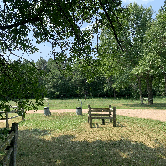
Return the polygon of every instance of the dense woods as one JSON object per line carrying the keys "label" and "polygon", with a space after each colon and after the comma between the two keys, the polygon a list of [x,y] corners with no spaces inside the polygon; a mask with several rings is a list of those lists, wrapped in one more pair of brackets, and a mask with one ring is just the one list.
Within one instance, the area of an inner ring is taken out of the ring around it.
{"label": "dense woods", "polygon": [[[37,68],[41,69],[46,72],[46,75],[40,80],[40,84],[46,85],[45,86],[47,90],[47,97],[55,99],[58,98],[84,98],[86,94],[87,99],[88,98],[95,97],[109,97],[122,98],[120,97],[127,98],[134,98],[139,99],[139,82],[134,82],[130,84],[130,81],[127,85],[128,78],[126,76],[126,86],[122,87],[122,82],[121,82],[114,76],[110,76],[109,78],[105,77],[100,73],[92,80],[89,82],[87,81],[88,79],[81,69],[79,63],[77,63],[73,66],[73,70],[72,74],[67,75],[59,70],[58,66],[53,59],[50,58],[48,61],[44,60],[42,57],[35,63]],[[153,82],[153,92],[154,96],[164,96],[165,94],[165,81],[164,76],[159,79],[158,81],[156,78]],[[144,97],[148,97],[148,93],[146,85],[146,84],[147,83],[142,81],[142,96]]]}

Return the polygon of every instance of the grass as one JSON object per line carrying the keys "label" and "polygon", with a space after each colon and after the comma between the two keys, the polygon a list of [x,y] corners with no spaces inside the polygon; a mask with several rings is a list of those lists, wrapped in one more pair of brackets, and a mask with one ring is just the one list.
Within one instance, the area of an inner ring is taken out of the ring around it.
{"label": "grass", "polygon": [[[37,114],[26,114],[26,121],[21,121],[21,117],[13,119],[9,122],[10,126],[13,121],[19,122],[19,133],[18,144],[17,165],[20,166],[34,166],[32,165],[41,166],[52,166],[57,165],[64,166],[87,166],[92,165],[102,166],[113,165],[140,166],[144,165],[149,166],[154,166],[158,165],[165,166],[166,160],[166,122],[162,122],[154,120],[121,116],[117,116],[117,127],[113,127],[113,124],[107,121],[106,125],[101,125],[101,120],[94,120],[93,128],[90,128],[87,121],[88,117],[87,114],[83,114],[83,116],[79,116],[74,113],[52,113],[52,115],[48,117],[35,113]],[[96,127],[98,122],[99,128]]]}
{"label": "grass", "polygon": [[[166,109],[166,98],[154,98],[154,104],[152,105],[148,105],[147,102],[143,102],[146,104],[141,105],[141,104],[140,100],[132,99],[124,99],[104,98],[92,98],[94,99],[90,99],[84,100],[86,99],[81,99],[82,103],[82,107],[83,109],[87,109],[89,104],[90,105],[93,107],[100,107],[98,108],[104,107],[108,107],[109,105],[116,106],[117,109]],[[77,107],[81,106],[81,102],[76,99],[66,99],[62,100],[58,99],[54,100],[48,100],[50,109],[74,109]],[[49,106],[47,102],[44,102],[45,106]],[[38,110],[43,110],[43,106],[38,108],[40,109]]]}
{"label": "grass", "polygon": [[[21,117],[15,118],[9,121],[10,127],[13,122],[19,122],[19,133],[18,144],[17,165],[20,166],[32,165],[40,166],[61,165],[59,166],[67,165],[71,166],[79,165],[84,166],[95,165],[99,166],[110,165],[128,165],[132,166],[139,165],[154,166],[158,165],[165,166],[166,160],[166,122],[154,120],[121,116],[117,116],[117,127],[113,127],[113,124],[107,121],[106,125],[101,125],[101,120],[93,120],[93,128],[89,127],[87,114],[83,114],[83,116],[79,116],[74,113],[52,113],[52,115],[48,117],[43,116],[43,114],[33,114],[26,114],[26,120],[21,122]],[[166,98],[154,98],[154,104],[150,106],[146,104],[141,105],[139,100],[129,99],[95,98],[86,100],[82,99],[83,109],[87,109],[89,104],[93,107],[108,107],[108,105],[116,106],[119,109],[166,109]],[[49,104],[50,110],[59,109],[74,109],[77,107],[81,106],[79,99],[67,99],[61,100],[57,99],[55,100],[49,100]],[[42,111],[44,106],[48,106],[46,101],[45,104],[38,109]],[[0,123],[0,128],[5,127],[5,123]],[[16,104],[12,103],[10,104],[14,105]]]}
{"label": "grass", "polygon": [[[141,100],[131,99],[118,99],[110,98],[96,98],[90,99],[84,100],[86,99],[81,99],[82,103],[82,107],[83,109],[87,109],[89,104],[90,105],[93,107],[107,107],[110,105],[114,106],[118,109],[166,109],[166,98],[164,97],[156,97],[158,98],[154,98],[154,104],[152,105],[148,105],[147,102],[148,101],[144,102],[143,106],[140,101]],[[76,107],[80,107],[81,106],[81,102],[76,99],[62,99],[64,100],[58,99],[49,100],[49,105],[50,109],[54,110],[57,109],[76,109]],[[45,100],[44,102],[44,106],[39,106],[38,110],[42,110],[45,109],[43,108],[48,106],[48,104]],[[11,105],[17,105],[13,102],[10,102]],[[33,100],[32,100],[33,102],[35,101]]]}

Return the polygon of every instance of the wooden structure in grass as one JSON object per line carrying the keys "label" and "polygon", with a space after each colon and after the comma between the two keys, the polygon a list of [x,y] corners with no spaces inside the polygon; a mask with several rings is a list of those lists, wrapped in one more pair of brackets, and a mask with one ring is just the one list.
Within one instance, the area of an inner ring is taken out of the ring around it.
{"label": "wooden structure in grass", "polygon": [[12,166],[16,166],[16,162],[17,148],[18,132],[18,123],[12,123],[12,126],[10,132],[9,130],[9,134],[5,141],[1,146],[0,148],[0,152],[2,153],[0,157],[1,157],[0,161],[0,165],[6,166],[7,165]]}
{"label": "wooden structure in grass", "polygon": [[13,110],[9,112],[4,111],[0,111],[1,114],[5,113],[3,114],[5,114],[5,118],[1,118],[0,120],[6,120],[6,128],[10,128],[9,127],[8,119],[17,118],[15,117],[22,116],[22,120],[24,120],[24,113],[25,115],[24,109],[21,110],[22,114],[21,112],[22,115],[12,116],[14,117],[9,117],[9,115],[7,114],[12,113],[18,113],[19,111],[17,106],[11,106],[10,108],[14,109]]}
{"label": "wooden structure in grass", "polygon": [[[92,119],[102,119],[102,124],[105,125],[105,119],[109,119],[111,123],[113,119],[113,127],[116,127],[116,107],[112,107],[114,108],[112,109],[110,104],[109,107],[110,108],[91,108],[89,104],[88,106],[88,110],[89,108],[88,115],[89,113],[88,119],[88,123],[90,123],[90,128],[92,128]],[[113,112],[113,115],[110,113]]]}

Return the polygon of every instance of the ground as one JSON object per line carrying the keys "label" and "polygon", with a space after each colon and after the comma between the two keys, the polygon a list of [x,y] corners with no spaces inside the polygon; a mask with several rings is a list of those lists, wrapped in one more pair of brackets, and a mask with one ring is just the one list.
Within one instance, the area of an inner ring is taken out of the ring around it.
{"label": "ground", "polygon": [[[131,117],[135,117],[148,119],[159,120],[163,122],[166,122],[166,110],[148,109],[117,109],[116,112],[117,115],[127,116]],[[60,113],[67,112],[76,112],[76,109],[60,109],[56,110],[49,110],[52,112],[56,112]],[[44,110],[39,110],[37,111],[33,110],[29,110],[31,111],[27,111],[27,113],[43,113],[44,115]],[[83,108],[82,113],[88,113],[88,109],[84,109]],[[6,123],[6,120],[0,120],[0,122],[2,122]]]}
{"label": "ground", "polygon": [[[148,109],[117,109],[116,112],[117,115],[121,115],[126,116],[142,118],[150,119],[159,120],[163,122],[165,122],[166,120],[166,110]],[[58,110],[49,110],[52,112],[60,112],[58,113],[67,112],[76,112],[76,109],[62,109]],[[27,113],[44,113],[44,110],[39,110],[34,112],[34,110],[29,110],[31,111],[27,111]],[[82,111],[83,113],[87,113],[88,111],[88,109],[83,109]]]}

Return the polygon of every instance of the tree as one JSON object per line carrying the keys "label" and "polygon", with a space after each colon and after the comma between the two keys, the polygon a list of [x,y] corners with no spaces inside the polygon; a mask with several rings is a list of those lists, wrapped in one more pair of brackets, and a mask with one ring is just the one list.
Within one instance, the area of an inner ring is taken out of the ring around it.
{"label": "tree", "polygon": [[[121,36],[120,41],[122,41],[124,47],[122,48],[126,51],[123,52],[120,50],[118,45],[113,35],[112,30],[107,28],[108,27],[103,27],[103,29],[102,33],[100,37],[101,42],[100,45],[100,53],[98,57],[104,62],[105,69],[104,71],[105,75],[109,76],[113,75],[116,79],[115,87],[120,86],[123,88],[127,87],[131,84],[133,84],[134,85],[137,80],[140,93],[140,99],[142,99],[141,79],[146,79],[148,92],[149,104],[153,104],[152,91],[152,80],[147,73],[144,76],[143,72],[136,72],[136,68],[140,68],[139,64],[144,61],[144,64],[147,64],[145,60],[147,56],[145,55],[148,55],[144,53],[145,37],[147,31],[151,26],[152,20],[152,16],[153,12],[151,7],[147,8],[142,7],[144,6],[139,6],[135,3],[129,5],[128,8],[130,15],[123,20],[122,23],[124,30],[126,32],[125,36],[122,32],[120,35]],[[144,68],[143,65],[142,68]]]}
{"label": "tree", "polygon": [[[119,28],[116,13],[124,10],[120,6],[122,1],[118,0],[112,2],[112,0],[103,1],[103,0],[94,1],[88,0],[74,0],[70,1],[66,0],[52,0],[48,1],[44,0],[26,0],[28,1],[21,0],[13,0],[9,1],[5,0],[3,2],[4,6],[0,11],[0,21],[1,23],[0,30],[2,42],[0,43],[2,51],[18,49],[26,52],[29,51],[32,53],[38,50],[32,45],[31,41],[28,36],[29,31],[33,31],[33,35],[36,39],[38,43],[49,41],[52,43],[53,48],[58,46],[64,51],[68,47],[71,57],[75,59],[76,53],[78,57],[89,54],[91,51],[90,44],[90,36],[91,32],[87,30],[81,31],[78,23],[85,22],[91,22],[91,20],[95,15],[99,15],[96,22],[97,24],[93,26],[93,32],[96,33],[98,32],[98,28],[103,24],[107,26],[111,26],[118,43],[118,35]],[[74,42],[70,46],[71,41],[66,41],[70,37],[74,37]],[[104,22],[101,20],[105,20]]]}
{"label": "tree", "polygon": [[[23,108],[26,110],[24,111],[32,109],[37,110],[37,106],[42,105],[43,105],[43,100],[42,100],[46,94],[46,92],[43,86],[39,85],[39,79],[42,74],[42,71],[38,70],[37,70],[29,63],[24,61],[24,63],[23,63],[19,60],[8,63],[5,59],[1,57],[0,60],[0,81],[1,79],[0,86],[0,90],[1,88],[0,94],[0,98],[1,102],[0,105],[0,109],[5,109],[5,111],[10,111],[10,108],[9,101],[13,101],[16,102],[20,110]],[[29,99],[33,98],[32,97],[36,99],[34,104]]]}

